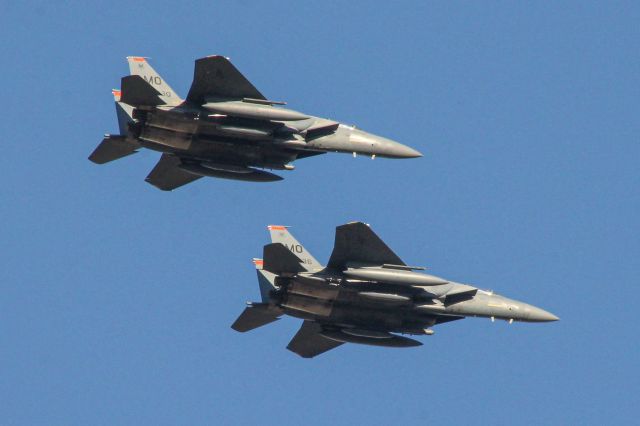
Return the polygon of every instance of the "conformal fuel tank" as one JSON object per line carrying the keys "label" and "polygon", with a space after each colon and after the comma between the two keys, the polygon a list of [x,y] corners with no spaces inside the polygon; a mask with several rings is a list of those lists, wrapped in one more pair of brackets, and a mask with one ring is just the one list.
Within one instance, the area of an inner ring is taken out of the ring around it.
{"label": "conformal fuel tank", "polygon": [[388,268],[376,267],[364,267],[362,268],[350,268],[342,272],[347,277],[370,281],[374,281],[404,285],[429,286],[448,284],[448,281],[435,276],[411,271]]}
{"label": "conformal fuel tank", "polygon": [[288,109],[242,102],[208,102],[201,106],[216,114],[245,118],[261,120],[288,121],[295,121],[306,120],[310,117],[299,112]]}

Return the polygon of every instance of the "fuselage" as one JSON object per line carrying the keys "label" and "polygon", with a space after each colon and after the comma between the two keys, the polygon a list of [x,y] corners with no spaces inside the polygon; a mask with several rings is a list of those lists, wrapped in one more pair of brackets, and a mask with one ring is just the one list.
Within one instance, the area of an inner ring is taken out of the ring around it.
{"label": "fuselage", "polygon": [[414,286],[349,279],[343,274],[324,270],[318,273],[305,273],[292,277],[278,279],[279,288],[272,292],[271,301],[291,316],[313,321],[338,329],[360,329],[411,334],[428,334],[428,328],[439,323],[468,317],[484,317],[511,321],[538,322],[558,320],[556,316],[531,305],[467,285],[444,280],[446,284],[430,286]]}
{"label": "fuselage", "polygon": [[[303,120],[286,121],[264,120],[260,115],[253,118],[247,115],[239,117],[220,114],[210,114],[212,110],[183,103],[177,107],[139,108],[134,111],[135,123],[130,124],[130,130],[144,148],[171,153],[200,162],[206,167],[208,161],[231,164],[248,167],[257,167],[288,171],[293,168],[290,164],[296,159],[328,152],[341,152],[393,158],[409,158],[421,156],[419,152],[397,142],[365,132],[359,129],[318,117],[308,116]],[[281,108],[260,105],[254,108],[287,111]],[[242,101],[233,104],[247,104]]]}

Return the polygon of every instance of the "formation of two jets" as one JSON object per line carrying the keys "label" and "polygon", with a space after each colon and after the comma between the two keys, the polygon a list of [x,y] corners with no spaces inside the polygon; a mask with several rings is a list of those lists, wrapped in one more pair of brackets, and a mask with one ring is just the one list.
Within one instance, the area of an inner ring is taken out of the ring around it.
{"label": "formation of two jets", "polygon": [[[196,61],[193,81],[186,99],[182,100],[142,57],[128,57],[131,75],[122,78],[121,90],[114,92],[120,134],[106,136],[89,158],[94,163],[103,164],[132,154],[143,148],[162,152],[160,160],[145,180],[162,190],[172,190],[205,176],[259,182],[281,180],[281,177],[266,170],[293,170],[293,160],[330,152],[340,152],[392,158],[412,158],[422,156],[418,151],[396,142],[335,121],[309,115],[282,107],[283,102],[268,100],[223,56],[209,56]],[[263,259],[255,259],[262,302],[249,304],[232,326],[236,331],[245,332],[270,323],[285,315],[303,319],[302,327],[289,344],[288,349],[303,357],[311,358],[347,342],[388,347],[407,347],[421,345],[419,341],[401,335],[431,335],[435,325],[471,316],[512,321],[543,322],[558,320],[556,316],[539,308],[464,284],[420,272],[426,268],[406,265],[365,223],[355,222],[336,227],[334,249],[326,266],[322,265],[282,226],[270,226],[272,243],[264,246]]]}

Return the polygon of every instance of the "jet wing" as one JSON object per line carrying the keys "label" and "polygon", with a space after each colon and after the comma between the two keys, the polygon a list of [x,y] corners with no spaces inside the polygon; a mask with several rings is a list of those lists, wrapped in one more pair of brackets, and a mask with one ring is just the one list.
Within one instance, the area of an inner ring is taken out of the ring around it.
{"label": "jet wing", "polygon": [[89,160],[97,164],[102,164],[119,159],[137,152],[136,150],[140,147],[138,143],[128,140],[125,136],[117,135],[106,135],[102,141],[89,157]]}
{"label": "jet wing", "polygon": [[354,222],[339,226],[337,226],[336,231],[334,248],[327,266],[333,269],[340,270],[345,270],[347,262],[358,263],[358,262],[377,265],[389,264],[405,266],[404,262],[372,231],[368,225],[361,222]]}
{"label": "jet wing", "polygon": [[191,87],[187,96],[187,101],[200,105],[206,102],[206,98],[215,98],[238,99],[249,98],[263,100],[267,100],[237,69],[228,59],[222,56],[209,56],[195,61],[194,78]]}
{"label": "jet wing", "polygon": [[305,358],[311,358],[337,347],[344,343],[336,341],[324,337],[319,334],[322,330],[321,326],[317,323],[305,320],[300,329],[289,343],[287,349]]}
{"label": "jet wing", "polygon": [[144,180],[149,183],[164,191],[170,191],[184,185],[192,182],[203,177],[188,172],[178,167],[181,163],[179,158],[170,154],[163,154],[154,168]]}

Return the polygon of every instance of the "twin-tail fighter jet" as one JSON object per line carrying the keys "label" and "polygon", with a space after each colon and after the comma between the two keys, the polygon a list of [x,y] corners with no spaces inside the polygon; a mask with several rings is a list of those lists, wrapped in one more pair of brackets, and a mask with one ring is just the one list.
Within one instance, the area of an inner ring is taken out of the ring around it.
{"label": "twin-tail fighter jet", "polygon": [[120,91],[114,91],[120,135],[107,134],[89,158],[94,163],[103,164],[133,154],[143,147],[163,153],[160,160],[145,180],[161,190],[169,191],[205,176],[257,182],[277,181],[283,178],[263,169],[292,170],[294,160],[330,152],[341,152],[391,158],[412,158],[422,156],[418,151],[399,143],[332,120],[317,117],[282,107],[286,103],[269,100],[242,75],[226,57],[211,56],[195,60],[194,78],[186,99],[181,99],[143,57],[128,57],[130,75],[122,78]]}
{"label": "twin-tail fighter jet", "polygon": [[433,326],[467,317],[485,317],[509,321],[538,322],[557,321],[558,317],[537,307],[468,285],[420,272],[426,268],[408,266],[364,223],[355,222],[336,227],[334,248],[327,265],[323,266],[282,226],[269,226],[272,243],[264,246],[263,259],[255,259],[262,302],[249,304],[232,326],[235,331],[245,332],[278,320],[284,314],[305,320],[287,348],[302,357],[311,358],[346,343],[353,343],[389,347],[416,347],[423,343],[398,334],[431,335]]}

